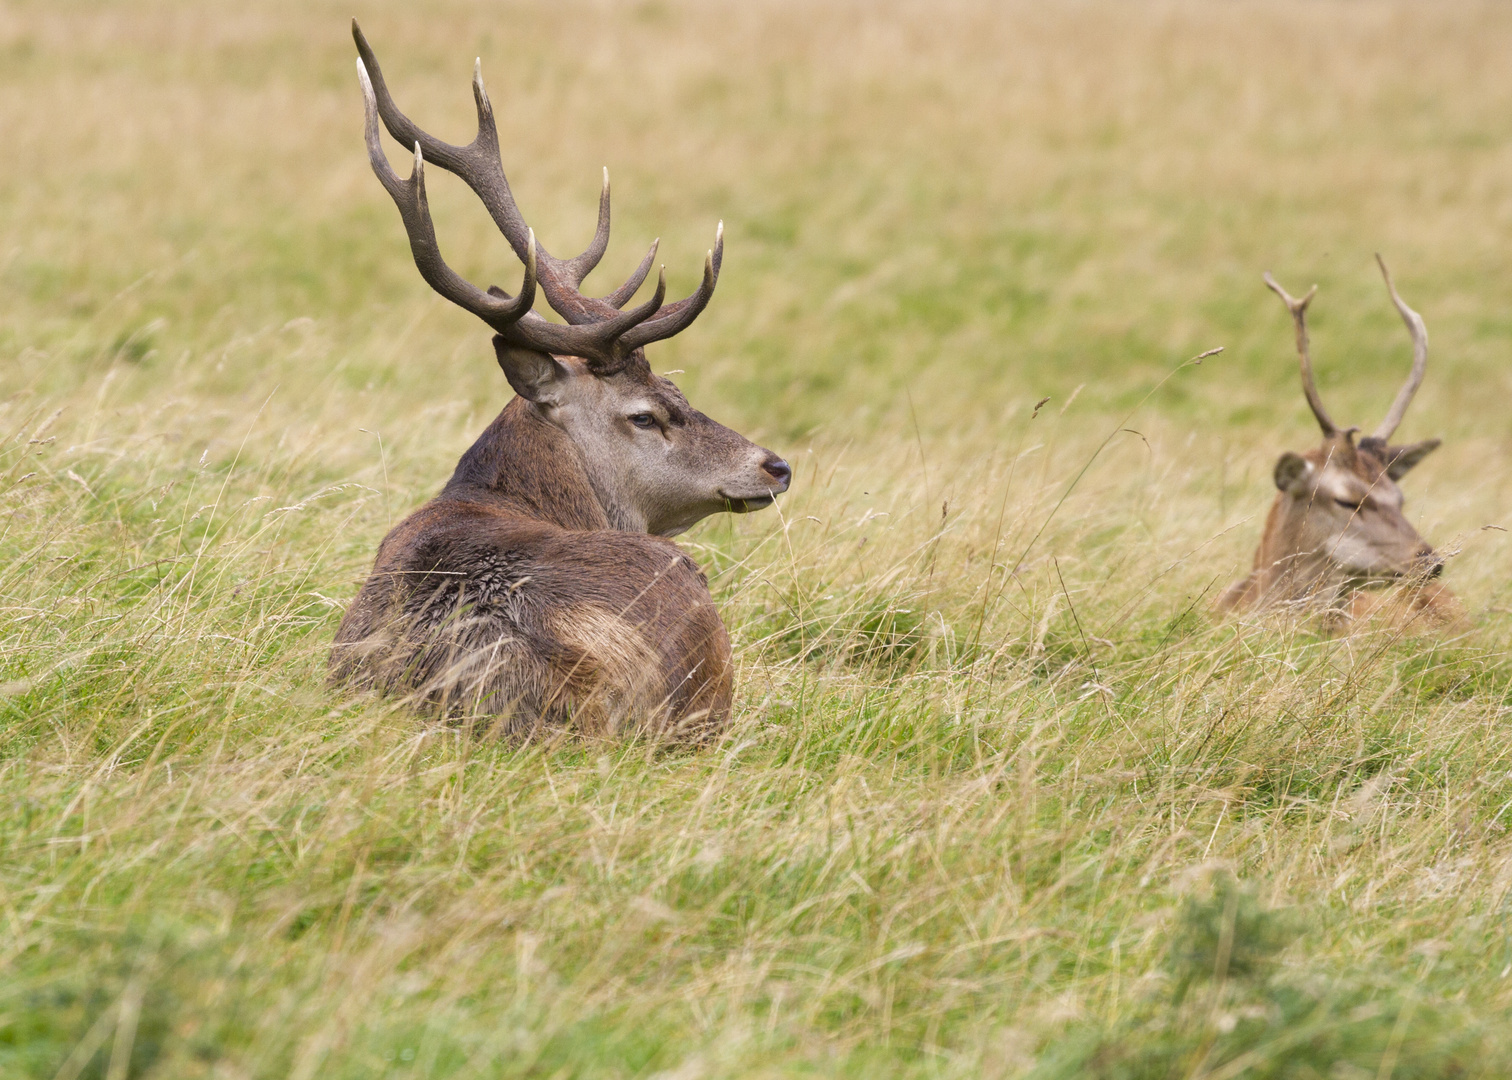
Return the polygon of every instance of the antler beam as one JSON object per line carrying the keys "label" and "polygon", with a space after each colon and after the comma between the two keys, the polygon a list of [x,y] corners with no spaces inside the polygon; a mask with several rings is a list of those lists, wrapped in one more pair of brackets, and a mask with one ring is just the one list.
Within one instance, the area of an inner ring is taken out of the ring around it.
{"label": "antler beam", "polygon": [[1304,393],[1308,403],[1325,436],[1332,437],[1341,431],[1327,413],[1315,384],[1309,348],[1309,342],[1305,320],[1305,313],[1318,288],[1316,284],[1300,299],[1293,297],[1282,288],[1268,271],[1263,276],[1264,283],[1283,300],[1292,316],[1295,325],[1296,341]]}
{"label": "antler beam", "polygon": [[1422,382],[1426,369],[1428,342],[1426,327],[1422,317],[1401,299],[1395,287],[1389,270],[1378,252],[1376,257],[1391,298],[1410,334],[1413,345],[1413,363],[1409,377],[1395,399],[1387,415],[1372,437],[1384,443],[1388,441],[1403,419],[1407,410]]}
{"label": "antler beam", "polygon": [[373,107],[373,87],[360,58],[357,68],[367,107],[365,111],[365,136],[371,167],[396,204],[408,234],[415,263],[425,281],[442,296],[481,318],[500,334],[530,312],[534,300],[537,281],[537,252],[533,231],[528,231],[525,255],[525,275],[519,295],[512,298],[498,290],[485,292],[455,273],[441,256],[428,206],[424,180],[424,157],[420,142],[414,143],[414,163],[411,175],[406,181],[395,173],[382,150],[376,113]]}

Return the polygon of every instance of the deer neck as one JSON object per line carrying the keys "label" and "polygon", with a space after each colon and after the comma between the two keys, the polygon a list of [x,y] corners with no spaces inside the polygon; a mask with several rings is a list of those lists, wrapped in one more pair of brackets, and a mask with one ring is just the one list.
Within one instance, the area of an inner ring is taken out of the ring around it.
{"label": "deer neck", "polygon": [[514,398],[460,459],[455,473],[442,492],[442,498],[455,498],[501,505],[530,518],[547,521],[570,530],[624,529],[596,492],[578,447],[564,431],[540,417],[523,398]]}
{"label": "deer neck", "polygon": [[1299,599],[1343,587],[1348,579],[1326,552],[1309,547],[1304,530],[1304,514],[1292,502],[1292,496],[1283,493],[1277,496],[1268,518],[1261,545],[1255,558],[1255,570],[1261,574],[1261,593],[1281,601]]}

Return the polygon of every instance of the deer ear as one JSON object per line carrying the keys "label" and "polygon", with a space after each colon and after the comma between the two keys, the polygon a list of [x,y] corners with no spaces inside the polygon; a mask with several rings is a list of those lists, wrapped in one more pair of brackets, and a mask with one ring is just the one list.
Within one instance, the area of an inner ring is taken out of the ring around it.
{"label": "deer ear", "polygon": [[1287,452],[1280,457],[1274,471],[1274,482],[1279,490],[1295,495],[1305,494],[1310,488],[1310,481],[1315,470],[1314,465],[1302,456],[1293,452]]}
{"label": "deer ear", "polygon": [[1435,438],[1404,446],[1388,447],[1386,452],[1387,472],[1392,480],[1399,480],[1418,464],[1429,454],[1441,445],[1441,440]]}
{"label": "deer ear", "polygon": [[555,403],[558,391],[568,373],[560,363],[548,354],[518,347],[508,343],[503,337],[496,335],[493,340],[498,362],[511,386],[519,396],[533,402],[548,404]]}

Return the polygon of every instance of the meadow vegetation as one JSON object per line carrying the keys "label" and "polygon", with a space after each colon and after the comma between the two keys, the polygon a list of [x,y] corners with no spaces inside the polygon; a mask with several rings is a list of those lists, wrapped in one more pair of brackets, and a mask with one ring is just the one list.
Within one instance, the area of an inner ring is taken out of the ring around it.
{"label": "meadow vegetation", "polygon": [[[709,521],[682,539],[708,571],[738,653],[737,714],[726,739],[703,751],[564,740],[517,746],[324,686],[325,650],[387,527],[431,495],[508,394],[481,324],[432,295],[415,273],[394,208],[367,169],[347,6],[316,0],[5,0],[0,6],[0,750],[0,1076],[65,1078],[462,1077],[1494,1077],[1512,1074],[1512,546],[1512,307],[1512,8],[1476,3],[1035,3],[794,0],[505,3],[365,0],[355,7],[405,108],[440,137],[468,136],[471,58],[481,54],[516,195],[547,246],[564,255],[589,237],[600,165],[615,177],[615,241],[598,281],[620,280],[659,233],[673,291],[688,292],[720,217],[729,243],[719,294],[694,329],[652,351],[699,407],[792,460],[796,482],[774,511]],[[1321,387],[1342,422],[1374,425],[1406,371],[1409,347],[1370,258],[1380,249],[1433,335],[1429,374],[1401,436],[1446,441],[1404,484],[1414,522],[1441,549],[1472,626],[1452,637],[1381,628],[1333,639],[1304,624],[1213,619],[1212,597],[1249,567],[1279,453],[1317,440],[1298,387],[1286,310],[1259,283],[1266,268],[1295,291],[1320,282],[1312,320]],[[513,287],[519,269],[462,185],[433,175],[432,202],[448,257],[468,276]]]}

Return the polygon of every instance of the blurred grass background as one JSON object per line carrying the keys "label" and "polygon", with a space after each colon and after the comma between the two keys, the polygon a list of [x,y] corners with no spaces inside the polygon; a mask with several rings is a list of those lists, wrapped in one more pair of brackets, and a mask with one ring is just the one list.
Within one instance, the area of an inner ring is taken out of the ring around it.
{"label": "blurred grass background", "polygon": [[[719,294],[693,329],[652,352],[701,408],[792,459],[798,478],[775,512],[709,522],[684,539],[709,570],[739,652],[738,718],[725,745],[701,754],[632,746],[500,746],[323,687],[324,650],[386,527],[428,497],[508,395],[482,325],[429,293],[363,154],[348,8],[319,3],[9,1],[1,5],[0,343],[0,1073],[39,1077],[488,1076],[1501,1076],[1512,1070],[1507,582],[1512,501],[1508,286],[1512,257],[1512,11],[1497,3],[1291,3],[362,3],[359,15],[403,108],[441,138],[471,136],[470,60],[481,55],[513,187],[538,236],[559,255],[589,238],[601,165],[615,178],[615,242],[593,284],[617,282],[658,234],[674,291],[690,291],[719,218],[729,239]],[[1343,422],[1374,425],[1406,373],[1410,349],[1370,258],[1379,249],[1433,336],[1429,375],[1401,435],[1447,441],[1406,483],[1410,509],[1475,620],[1456,640],[1214,623],[1207,602],[1248,567],[1278,452],[1312,444],[1284,309],[1258,282],[1266,268],[1295,292],[1319,282],[1311,323],[1322,390]],[[435,175],[431,195],[447,258],[473,279],[513,287],[520,271],[466,189]]]}

